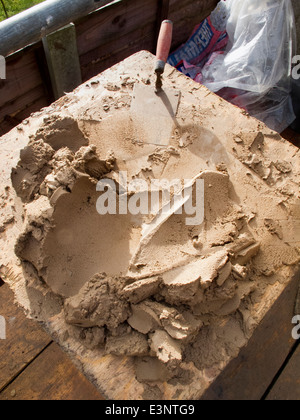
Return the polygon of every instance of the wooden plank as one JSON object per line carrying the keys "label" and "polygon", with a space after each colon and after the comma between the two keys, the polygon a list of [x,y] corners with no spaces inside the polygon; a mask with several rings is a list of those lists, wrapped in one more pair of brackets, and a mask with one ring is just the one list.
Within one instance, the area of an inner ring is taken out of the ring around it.
{"label": "wooden plank", "polygon": [[295,301],[298,291],[300,276],[300,272],[286,288],[270,309],[268,313],[254,333],[249,342],[246,348],[242,349],[238,357],[232,361],[205,393],[202,400],[260,400],[283,364],[295,343],[291,333],[293,328],[292,321],[294,314],[294,307]]}
{"label": "wooden plank", "polygon": [[0,107],[3,107],[7,103],[23,95],[27,92],[42,84],[42,79],[39,70],[34,50],[28,50],[22,54],[18,54],[9,60],[7,60],[6,79],[1,82],[0,89]]}
{"label": "wooden plank", "polygon": [[129,56],[141,50],[147,50],[155,52],[157,39],[158,21],[168,15],[174,22],[175,26],[173,47],[187,40],[196,24],[201,22],[213,9],[218,2],[214,0],[198,1],[194,4],[189,0],[182,2],[177,1],[170,2],[170,12],[168,13],[169,6],[167,2],[159,2],[152,0],[148,0],[142,3],[136,0],[127,1],[116,4],[101,12],[94,13],[87,19],[78,24],[76,28],[78,36],[77,40],[82,74],[85,81]]}
{"label": "wooden plank", "polygon": [[101,12],[95,13],[87,20],[77,26],[77,32],[78,36],[77,41],[83,80],[87,80],[109,67],[126,58],[130,55],[143,49],[152,50],[154,43],[156,20],[157,4],[157,0],[146,0],[144,3],[137,0],[128,0],[114,5]]}
{"label": "wooden plank", "polygon": [[41,108],[48,106],[49,104],[46,98],[44,97],[40,97],[35,100],[31,103],[24,109],[14,115],[14,118],[20,122],[27,118],[33,113],[37,112],[41,110]]}
{"label": "wooden plank", "polygon": [[18,97],[8,102],[4,105],[0,107],[0,120],[4,118],[4,117],[8,115],[13,116],[19,113],[27,108],[36,101],[44,97],[44,90],[43,85],[40,85]]}
{"label": "wooden plank", "polygon": [[170,0],[158,0],[157,22],[156,33],[156,37],[158,37],[161,23],[164,20],[168,18],[169,14]]}
{"label": "wooden plank", "polygon": [[100,46],[109,45],[116,40],[121,43],[125,41],[128,34],[139,29],[140,33],[143,34],[145,26],[152,22],[153,28],[152,36],[154,37],[155,33],[155,29],[157,6],[157,0],[146,0],[142,2],[138,0],[125,0],[121,3],[117,3],[102,11],[94,13],[81,23],[76,25],[78,50],[79,56],[81,56],[92,50],[96,49]]}
{"label": "wooden plank", "polygon": [[196,25],[202,22],[202,20],[206,18],[216,6],[218,4],[218,0],[199,0],[195,1],[183,0],[170,0],[169,17],[174,23],[174,27],[172,47],[174,49],[181,45],[182,43],[187,41]]}
{"label": "wooden plank", "polygon": [[12,292],[6,284],[0,286],[0,313],[6,321],[6,340],[0,340],[0,390],[2,390],[13,378],[17,376],[22,369],[36,357],[51,341],[51,339],[38,324],[33,321],[26,318],[23,310],[14,304],[14,296]]}
{"label": "wooden plank", "polygon": [[131,55],[141,50],[148,50],[152,47],[153,41],[153,26],[151,23],[148,27],[144,28],[144,33],[142,36],[139,29],[135,32],[133,32],[121,41],[117,40],[109,45],[102,46],[90,52],[84,56],[80,57],[82,76],[85,81],[87,80],[108,68],[127,58]]}
{"label": "wooden plank", "polygon": [[0,400],[99,400],[104,399],[96,389],[77,369],[62,351],[57,344],[53,343],[48,347],[0,394]]}
{"label": "wooden plank", "polygon": [[282,137],[294,144],[295,146],[300,147],[300,133],[297,132],[292,129],[293,128],[288,127],[282,134],[281,132]]}
{"label": "wooden plank", "polygon": [[0,122],[0,136],[1,136],[8,132],[17,125],[21,123],[24,119],[28,118],[31,114],[38,111],[42,108],[48,106],[49,104],[46,98],[42,97],[37,99],[30,104],[26,105],[26,108],[24,109],[12,116],[10,115],[5,116],[3,120],[1,121]]}
{"label": "wooden plank", "polygon": [[28,45],[32,44],[41,40],[41,37],[57,30],[73,21],[77,20],[98,8],[105,6],[113,0],[52,0],[37,5],[14,16],[2,22],[0,29],[0,37],[1,41],[0,48],[0,54],[5,57]]}
{"label": "wooden plank", "polygon": [[299,344],[284,370],[279,377],[275,384],[266,398],[266,400],[300,400],[300,344]]}
{"label": "wooden plank", "polygon": [[41,68],[45,59],[41,56],[42,44],[39,44],[26,49],[21,52],[10,57],[7,61],[7,79],[0,82],[0,135],[4,134],[18,124],[25,118],[29,117],[32,112],[35,112],[51,103],[52,94],[46,86],[47,82],[45,71],[41,72]]}

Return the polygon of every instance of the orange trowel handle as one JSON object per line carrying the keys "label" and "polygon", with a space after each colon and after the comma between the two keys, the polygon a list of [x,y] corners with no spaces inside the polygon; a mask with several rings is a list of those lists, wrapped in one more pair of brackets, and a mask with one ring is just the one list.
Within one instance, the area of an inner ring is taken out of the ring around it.
{"label": "orange trowel handle", "polygon": [[161,25],[157,46],[157,51],[156,55],[157,61],[155,70],[156,72],[161,74],[164,72],[165,64],[167,61],[170,51],[172,41],[173,31],[173,22],[169,20],[164,20]]}

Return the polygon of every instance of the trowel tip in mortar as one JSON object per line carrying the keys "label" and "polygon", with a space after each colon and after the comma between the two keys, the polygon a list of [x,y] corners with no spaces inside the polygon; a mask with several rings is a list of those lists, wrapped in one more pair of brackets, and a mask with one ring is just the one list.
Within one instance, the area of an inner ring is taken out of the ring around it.
{"label": "trowel tip in mortar", "polygon": [[155,88],[155,94],[158,95],[162,92],[162,83],[160,79],[160,83],[158,82],[156,83]]}

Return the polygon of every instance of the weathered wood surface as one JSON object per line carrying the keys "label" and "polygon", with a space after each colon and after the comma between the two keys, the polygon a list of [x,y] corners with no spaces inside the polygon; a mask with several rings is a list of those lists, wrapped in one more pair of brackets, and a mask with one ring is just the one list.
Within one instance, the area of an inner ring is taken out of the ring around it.
{"label": "weathered wood surface", "polygon": [[43,2],[8,19],[2,22],[0,26],[0,37],[1,41],[0,50],[0,55],[5,57],[33,43],[40,41],[42,37],[65,26],[73,20],[77,20],[86,14],[106,5],[114,0],[51,0],[46,2],[48,3]]}
{"label": "weathered wood surface", "polygon": [[51,343],[7,388],[0,394],[0,400],[99,400],[103,400],[103,398],[92,384],[84,377],[55,343]]}
{"label": "weathered wood surface", "polygon": [[295,351],[288,362],[288,363],[282,372],[266,398],[266,400],[296,400],[300,401],[300,346],[299,343]]}
{"label": "weathered wood surface", "polygon": [[23,310],[14,305],[14,296],[8,285],[5,284],[0,287],[0,313],[6,321],[6,340],[0,340],[0,391],[30,363],[36,356],[39,353],[52,341],[48,334],[45,333],[40,326],[33,321],[26,318]]}
{"label": "weathered wood surface", "polygon": [[[166,12],[166,3],[163,10],[158,8],[156,0],[146,0],[142,2],[138,0],[126,0],[122,5],[118,4],[113,5],[99,13],[94,13],[77,25],[77,39],[83,80],[87,80],[129,56],[141,50],[147,50],[154,53],[156,48],[157,32],[157,24]],[[171,0],[169,4],[169,10],[168,17],[174,21],[174,27],[173,48],[186,41],[196,24],[201,22],[211,11],[218,2],[214,0],[209,0],[192,2],[188,0],[183,1]]]}
{"label": "weathered wood surface", "polygon": [[[294,315],[294,305],[298,291],[300,282],[300,272],[299,272],[274,303],[251,338],[247,346],[242,350],[237,358],[232,361],[212,385],[204,395],[202,399],[211,400],[260,400],[293,348],[295,341],[292,337],[292,319]],[[291,376],[291,383],[293,383],[295,378]],[[298,375],[300,375],[300,364],[298,370]],[[298,396],[300,400],[300,392]]]}
{"label": "weathered wood surface", "polygon": [[295,145],[295,146],[300,147],[300,133],[295,132],[295,131],[290,128],[287,128],[281,135],[286,139]]}
{"label": "weathered wood surface", "polygon": [[188,39],[191,34],[194,27],[207,17],[216,6],[219,1],[211,0],[198,0],[194,1],[184,0],[170,0],[169,14],[169,18],[175,23],[174,30],[173,40],[173,44],[172,49],[176,48]]}
{"label": "weathered wood surface", "polygon": [[0,340],[0,400],[94,400],[103,399],[92,384],[83,376],[57,344],[53,343],[51,337],[35,322],[26,318],[23,310],[14,303],[14,296],[8,285],[0,282],[0,314],[6,319],[6,340]]}
{"label": "weathered wood surface", "polygon": [[50,86],[47,77],[43,75],[43,55],[42,46],[41,44],[25,50],[7,60],[6,80],[0,80],[0,135],[2,135],[13,127],[21,122],[33,112],[37,111],[43,107],[48,105],[53,98],[46,85]]}

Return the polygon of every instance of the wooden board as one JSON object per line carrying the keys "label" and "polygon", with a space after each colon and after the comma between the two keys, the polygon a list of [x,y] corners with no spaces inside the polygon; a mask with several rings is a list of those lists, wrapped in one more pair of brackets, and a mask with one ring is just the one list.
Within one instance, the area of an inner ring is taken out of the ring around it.
{"label": "wooden board", "polygon": [[45,68],[44,58],[41,44],[37,44],[22,51],[12,56],[7,59],[6,79],[0,81],[0,135],[2,135],[21,122],[31,114],[50,104],[52,97],[51,93],[47,87],[48,82],[47,71]]}
{"label": "wooden board", "polygon": [[174,32],[173,37],[172,48],[174,49],[178,47],[189,38],[195,26],[200,23],[207,17],[216,6],[219,0],[200,0],[192,1],[186,0],[182,1],[178,0],[170,0],[169,14],[169,18],[174,21]]}
{"label": "wooden board", "polygon": [[42,328],[39,324],[25,317],[24,311],[14,303],[14,296],[8,285],[0,280],[0,314],[6,319],[6,340],[0,340],[0,400],[75,400],[99,400],[103,399],[92,384],[84,377],[60,348]]}
{"label": "wooden board", "polygon": [[22,309],[18,308],[14,303],[14,296],[8,285],[5,284],[0,287],[0,314],[6,319],[6,340],[0,340],[0,391],[30,363],[52,340],[37,323],[32,320],[27,319]]}
{"label": "wooden board", "polygon": [[[76,26],[78,47],[82,71],[83,80],[87,80],[100,72],[133,54],[141,50],[147,50],[154,53],[156,49],[158,18],[160,20],[163,15],[160,13],[166,13],[166,3],[159,9],[157,0],[146,0],[142,2],[135,0],[128,0],[116,4],[100,12],[95,12]],[[174,21],[174,31],[173,48],[186,41],[196,24],[201,22],[213,9],[217,5],[217,0],[209,0],[192,2],[188,0],[183,1],[174,0],[170,2],[168,17]]]}
{"label": "wooden board", "polygon": [[0,400],[103,400],[103,398],[91,383],[81,374],[67,357],[55,343],[53,343],[45,349],[42,354],[31,363],[24,372],[21,373],[0,395]]}
{"label": "wooden board", "polygon": [[[29,49],[21,53],[16,55],[7,60],[7,79],[1,82],[1,86],[0,90],[1,94],[1,109],[4,108],[5,103],[14,101],[18,97],[23,95],[37,86],[41,84],[41,81],[35,55],[33,49]],[[1,112],[0,117],[3,117]]]}
{"label": "wooden board", "polygon": [[292,128],[288,127],[281,135],[286,139],[295,145],[295,146],[300,147],[300,133],[295,132]]}
{"label": "wooden board", "polygon": [[268,395],[265,400],[300,400],[300,347],[299,343],[293,354],[282,372]]}
{"label": "wooden board", "polygon": [[[300,272],[288,286],[276,301],[251,338],[246,348],[242,350],[237,358],[232,361],[208,390],[204,395],[202,399],[211,400],[230,400],[234,399],[245,400],[260,400],[286,359],[295,344],[295,340],[292,337],[292,319],[294,315],[294,305],[298,292],[300,281]],[[300,375],[300,368],[297,373]]]}

